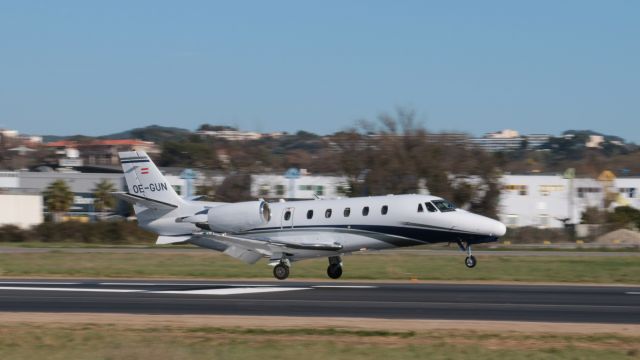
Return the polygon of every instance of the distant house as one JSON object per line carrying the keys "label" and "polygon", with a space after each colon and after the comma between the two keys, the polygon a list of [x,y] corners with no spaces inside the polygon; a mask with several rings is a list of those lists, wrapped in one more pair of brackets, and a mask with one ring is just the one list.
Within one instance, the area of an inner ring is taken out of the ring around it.
{"label": "distant house", "polygon": [[482,138],[475,138],[469,139],[469,142],[472,147],[479,148],[489,152],[506,151],[510,151],[522,149],[534,150],[539,148],[553,137],[547,134],[540,134],[520,135],[517,131],[509,129],[504,130],[485,134]]}
{"label": "distant house", "polygon": [[104,140],[72,141],[66,140],[51,142],[44,145],[50,148],[56,149],[59,154],[65,154],[66,149],[72,148],[79,150],[79,156],[83,161],[84,165],[119,165],[118,152],[135,150],[138,151],[145,151],[150,154],[157,153],[161,150],[152,142],[133,139],[123,139],[121,140]]}

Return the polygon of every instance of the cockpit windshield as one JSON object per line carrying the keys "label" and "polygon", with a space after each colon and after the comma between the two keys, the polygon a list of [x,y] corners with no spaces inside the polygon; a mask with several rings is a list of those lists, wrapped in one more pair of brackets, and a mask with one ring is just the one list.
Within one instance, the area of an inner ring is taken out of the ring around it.
{"label": "cockpit windshield", "polygon": [[445,200],[435,200],[431,202],[442,212],[444,212],[455,211],[456,207],[451,203]]}

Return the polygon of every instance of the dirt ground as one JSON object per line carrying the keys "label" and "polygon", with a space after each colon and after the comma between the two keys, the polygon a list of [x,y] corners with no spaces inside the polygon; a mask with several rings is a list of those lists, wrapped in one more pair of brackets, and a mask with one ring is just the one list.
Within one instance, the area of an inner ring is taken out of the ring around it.
{"label": "dirt ground", "polygon": [[68,324],[119,324],[131,327],[178,326],[194,326],[279,329],[284,328],[337,328],[357,330],[416,331],[448,330],[527,333],[584,334],[615,334],[631,336],[640,336],[640,325],[612,324],[524,322],[504,321],[437,320],[411,320],[323,317],[297,317],[251,316],[185,315],[147,315],[84,313],[47,313],[25,312],[0,312],[0,324],[19,323]]}

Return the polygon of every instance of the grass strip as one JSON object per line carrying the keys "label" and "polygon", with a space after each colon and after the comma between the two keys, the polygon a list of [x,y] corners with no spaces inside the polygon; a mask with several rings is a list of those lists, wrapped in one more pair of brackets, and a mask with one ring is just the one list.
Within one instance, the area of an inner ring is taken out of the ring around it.
{"label": "grass strip", "polygon": [[155,359],[248,359],[259,358],[298,359],[302,356],[307,360],[334,358],[365,359],[498,359],[640,359],[640,337],[608,334],[587,335],[569,334],[534,334],[507,332],[499,332],[436,330],[412,332],[396,332],[388,331],[374,332],[333,328],[322,329],[308,328],[275,329],[261,328],[239,328],[172,326],[133,326],[118,324],[58,324],[13,323],[0,325],[0,356],[3,360],[24,359]]}
{"label": "grass strip", "polygon": [[[637,256],[574,256],[570,257],[540,256],[525,257],[504,255],[478,256],[478,267],[468,270],[463,263],[464,256],[441,255],[437,254],[380,253],[365,255],[344,256],[344,280],[418,280],[560,282],[614,283],[640,284],[640,263]],[[0,276],[66,277],[147,278],[169,277],[202,279],[271,278],[271,269],[264,261],[251,266],[217,252],[195,253],[70,253],[53,251],[46,253],[15,253],[0,256]],[[315,259],[293,263],[292,279],[326,278],[327,259]]]}

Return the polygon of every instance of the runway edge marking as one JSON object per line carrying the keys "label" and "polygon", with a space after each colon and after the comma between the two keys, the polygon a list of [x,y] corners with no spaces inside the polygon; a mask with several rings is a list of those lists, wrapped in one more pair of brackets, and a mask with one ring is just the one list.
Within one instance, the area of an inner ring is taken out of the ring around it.
{"label": "runway edge marking", "polygon": [[311,290],[311,288],[306,287],[275,287],[273,288],[262,287],[258,288],[234,288],[212,289],[185,290],[171,291],[149,291],[149,293],[162,294],[184,294],[207,295],[233,295],[250,294],[261,293],[278,292],[302,290]]}
{"label": "runway edge marking", "polygon": [[55,291],[78,292],[104,292],[125,293],[142,292],[146,292],[143,290],[115,289],[102,289],[72,288],[46,287],[18,287],[4,286],[0,286],[0,290],[11,290],[34,291]]}
{"label": "runway edge marking", "polygon": [[13,286],[0,286],[0,290],[40,291],[80,292],[117,293],[165,294],[205,295],[236,295],[261,293],[280,292],[303,290],[312,290],[312,287],[238,287],[215,289],[176,290],[152,290],[130,289],[116,289],[86,288],[73,288],[51,287],[35,287]]}

